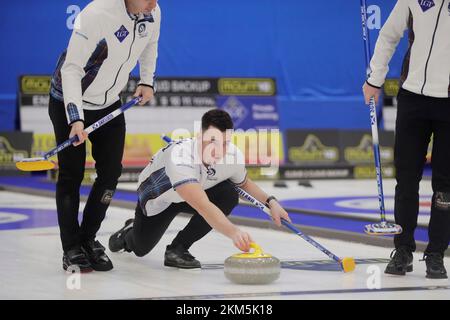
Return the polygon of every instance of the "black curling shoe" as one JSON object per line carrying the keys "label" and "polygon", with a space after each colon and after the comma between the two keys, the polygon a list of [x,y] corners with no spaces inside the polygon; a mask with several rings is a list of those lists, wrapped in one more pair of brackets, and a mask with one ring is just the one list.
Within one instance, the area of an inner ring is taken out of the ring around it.
{"label": "black curling shoe", "polygon": [[83,243],[82,248],[93,269],[96,271],[109,271],[113,269],[113,265],[111,261],[105,252],[105,247],[98,241],[91,240],[87,242]]}
{"label": "black curling shoe", "polygon": [[385,271],[386,274],[399,275],[404,275],[408,272],[413,272],[413,257],[412,252],[404,248],[399,248],[394,250],[393,250],[390,256],[391,259],[386,268]]}
{"label": "black curling shoe", "polygon": [[192,269],[201,268],[200,262],[193,257],[180,243],[176,245],[171,245],[167,246],[165,254],[164,266],[173,267],[184,269]]}
{"label": "black curling shoe", "polygon": [[63,254],[63,269],[72,273],[77,272],[85,273],[93,271],[92,267],[84,252],[81,249],[77,248],[75,249],[69,250]]}
{"label": "black curling shoe", "polygon": [[440,253],[425,253],[424,256],[424,261],[425,259],[427,269],[426,270],[426,278],[433,279],[446,279],[448,278],[446,270],[443,261],[443,255]]}
{"label": "black curling shoe", "polygon": [[119,230],[110,236],[109,241],[109,248],[111,252],[118,252],[122,250],[126,250],[127,251],[126,247],[125,238],[126,234],[133,228],[134,219],[128,219],[125,223],[124,227],[123,227]]}

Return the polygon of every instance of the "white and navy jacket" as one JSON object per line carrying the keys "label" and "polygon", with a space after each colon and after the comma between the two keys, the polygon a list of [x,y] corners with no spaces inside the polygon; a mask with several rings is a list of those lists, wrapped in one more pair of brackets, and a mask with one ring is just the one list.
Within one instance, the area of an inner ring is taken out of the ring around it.
{"label": "white and navy jacket", "polygon": [[156,215],[162,212],[173,203],[179,203],[184,201],[176,191],[177,188],[185,184],[198,183],[203,190],[207,190],[224,181],[229,180],[234,184],[238,186],[245,184],[247,180],[247,173],[245,165],[245,157],[238,147],[232,143],[228,144],[226,156],[219,163],[207,166],[204,165],[201,159],[199,150],[201,147],[197,139],[187,139],[174,142],[157,152],[149,163],[139,176],[138,186],[138,193],[139,203],[145,215],[150,216]]}
{"label": "white and navy jacket", "polygon": [[79,120],[84,120],[83,109],[96,110],[105,108],[113,104],[119,99],[119,95],[128,82],[130,73],[135,67],[138,61],[140,65],[140,84],[153,87],[157,56],[160,29],[161,13],[158,5],[149,16],[143,15],[135,16],[128,13],[125,4],[125,0],[95,0],[87,5],[77,17],[68,48],[60,57],[51,84],[51,96],[65,103],[67,120],[69,124]]}
{"label": "white and navy jacket", "polygon": [[382,87],[388,70],[388,65],[397,45],[407,28],[409,29],[409,47],[403,63],[401,79],[403,88],[414,93],[432,97],[445,98],[450,97],[450,0],[399,0],[380,32],[370,66],[372,71],[367,83],[375,87]]}

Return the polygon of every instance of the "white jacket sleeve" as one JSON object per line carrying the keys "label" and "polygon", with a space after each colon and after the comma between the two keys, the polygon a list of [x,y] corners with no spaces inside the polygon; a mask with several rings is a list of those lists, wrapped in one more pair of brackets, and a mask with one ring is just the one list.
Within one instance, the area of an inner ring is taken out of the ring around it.
{"label": "white jacket sleeve", "polygon": [[160,33],[161,11],[158,5],[155,10],[154,22],[156,25],[156,32],[142,53],[139,59],[140,71],[140,80],[139,84],[141,84],[153,87],[154,91],[156,91],[154,87],[154,74],[156,69],[156,65],[158,53],[158,44]]}
{"label": "white jacket sleeve", "polygon": [[63,94],[66,114],[69,125],[78,120],[84,120],[82,94],[82,80],[85,75],[84,68],[100,40],[100,33],[98,19],[88,5],[80,14],[75,21],[75,26],[69,44],[65,62],[61,70]]}
{"label": "white jacket sleeve", "polygon": [[386,76],[389,70],[389,63],[401,38],[402,38],[406,29],[407,29],[410,10],[408,4],[409,0],[398,0],[388,19],[380,31],[376,44],[373,56],[370,63],[371,73],[367,81],[371,86],[380,87],[384,84]]}

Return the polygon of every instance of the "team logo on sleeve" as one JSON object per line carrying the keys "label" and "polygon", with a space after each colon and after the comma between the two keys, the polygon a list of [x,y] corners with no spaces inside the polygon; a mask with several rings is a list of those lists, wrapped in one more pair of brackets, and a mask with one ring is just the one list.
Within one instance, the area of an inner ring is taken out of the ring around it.
{"label": "team logo on sleeve", "polygon": [[119,41],[120,42],[122,43],[129,34],[128,30],[122,25],[119,30],[115,33],[115,35]]}
{"label": "team logo on sleeve", "polygon": [[114,190],[105,190],[105,191],[101,199],[101,203],[104,204],[109,205],[112,200],[114,194]]}
{"label": "team logo on sleeve", "polygon": [[425,12],[429,10],[430,9],[435,6],[434,0],[418,0],[418,2],[423,12]]}

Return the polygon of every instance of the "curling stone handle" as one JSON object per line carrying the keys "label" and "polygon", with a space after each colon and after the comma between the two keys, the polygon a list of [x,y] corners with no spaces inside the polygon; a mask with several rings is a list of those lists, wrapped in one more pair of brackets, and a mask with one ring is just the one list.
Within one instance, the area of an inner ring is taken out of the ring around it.
{"label": "curling stone handle", "polygon": [[257,244],[253,242],[251,243],[250,244],[250,248],[254,249],[253,255],[258,256],[263,255],[263,252],[261,247]]}

